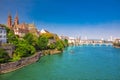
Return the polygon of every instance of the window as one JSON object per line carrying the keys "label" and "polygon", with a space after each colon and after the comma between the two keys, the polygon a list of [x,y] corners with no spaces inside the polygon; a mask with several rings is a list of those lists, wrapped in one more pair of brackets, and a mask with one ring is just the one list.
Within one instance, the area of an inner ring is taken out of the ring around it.
{"label": "window", "polygon": [[2,33],[2,30],[0,30],[0,33]]}
{"label": "window", "polygon": [[5,29],[4,32],[5,33],[6,33]]}
{"label": "window", "polygon": [[3,37],[6,38],[6,36]]}
{"label": "window", "polygon": [[2,38],[2,35],[0,35],[0,38]]}

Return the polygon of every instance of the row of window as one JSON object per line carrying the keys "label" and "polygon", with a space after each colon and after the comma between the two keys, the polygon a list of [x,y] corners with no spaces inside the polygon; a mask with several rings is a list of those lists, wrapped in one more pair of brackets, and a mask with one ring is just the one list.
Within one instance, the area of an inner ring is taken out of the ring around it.
{"label": "row of window", "polygon": [[0,38],[6,38],[6,35],[2,35],[4,36],[0,35]]}
{"label": "row of window", "polygon": [[6,43],[8,41],[4,40],[0,40],[0,43]]}
{"label": "row of window", "polygon": [[2,43],[6,43],[7,38],[6,37],[6,32],[5,28],[1,28],[0,26],[0,42]]}
{"label": "row of window", "polygon": [[6,33],[6,31],[4,30],[0,30],[0,33]]}

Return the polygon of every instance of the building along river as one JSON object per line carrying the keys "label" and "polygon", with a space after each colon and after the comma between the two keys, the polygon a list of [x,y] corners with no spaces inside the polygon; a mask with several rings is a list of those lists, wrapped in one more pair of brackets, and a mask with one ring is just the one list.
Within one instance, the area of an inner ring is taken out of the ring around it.
{"label": "building along river", "polygon": [[120,50],[119,48],[115,48],[111,46],[98,46],[88,45],[85,45],[81,46],[71,46],[65,49],[63,53],[62,54],[50,55],[42,57],[39,61],[28,66],[22,68],[13,72],[12,72],[5,74],[0,75],[0,80],[120,80]]}

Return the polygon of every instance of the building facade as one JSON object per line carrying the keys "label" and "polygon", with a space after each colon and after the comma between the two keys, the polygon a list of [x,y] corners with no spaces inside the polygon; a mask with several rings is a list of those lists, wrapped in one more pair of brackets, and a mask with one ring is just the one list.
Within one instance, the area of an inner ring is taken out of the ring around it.
{"label": "building facade", "polygon": [[7,41],[7,36],[6,38],[7,33],[5,27],[0,26],[0,44],[8,42]]}
{"label": "building facade", "polygon": [[25,34],[30,33],[34,34],[38,36],[39,35],[36,28],[34,24],[33,24],[19,23],[19,18],[17,14],[16,16],[13,23],[12,22],[12,16],[10,14],[8,15],[7,24],[8,28],[14,31],[14,34],[18,36],[19,37],[24,37]]}

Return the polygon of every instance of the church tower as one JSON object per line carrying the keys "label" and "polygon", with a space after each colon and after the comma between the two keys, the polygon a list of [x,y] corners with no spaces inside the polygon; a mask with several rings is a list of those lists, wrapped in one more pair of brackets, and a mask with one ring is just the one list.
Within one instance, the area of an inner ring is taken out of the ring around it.
{"label": "church tower", "polygon": [[18,15],[17,13],[14,21],[14,25],[17,26],[19,24],[19,20]]}
{"label": "church tower", "polygon": [[12,18],[10,14],[8,15],[7,26],[10,28],[12,28]]}

